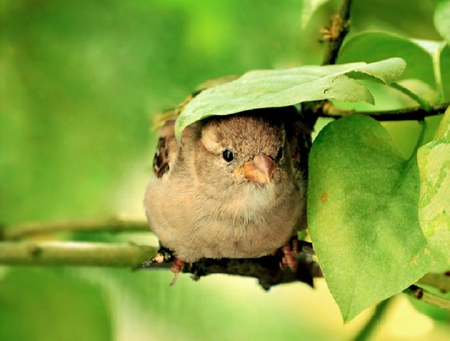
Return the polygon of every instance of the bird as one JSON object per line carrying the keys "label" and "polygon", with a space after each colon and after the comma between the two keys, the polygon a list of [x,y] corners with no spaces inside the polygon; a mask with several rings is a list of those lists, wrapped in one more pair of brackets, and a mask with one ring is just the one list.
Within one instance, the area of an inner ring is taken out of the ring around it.
{"label": "bird", "polygon": [[282,248],[287,266],[294,270],[297,264],[291,253],[290,240],[300,231],[306,229],[306,198],[308,153],[311,145],[311,131],[295,106],[284,107],[255,109],[225,116],[212,116],[188,126],[182,133],[181,143],[176,140],[174,131],[175,119],[169,119],[161,126],[153,166],[153,174],[146,189],[144,207],[149,226],[159,239],[160,245],[172,251],[175,259],[171,269],[175,274],[172,286],[186,263],[193,263],[203,258],[257,258],[271,254]]}

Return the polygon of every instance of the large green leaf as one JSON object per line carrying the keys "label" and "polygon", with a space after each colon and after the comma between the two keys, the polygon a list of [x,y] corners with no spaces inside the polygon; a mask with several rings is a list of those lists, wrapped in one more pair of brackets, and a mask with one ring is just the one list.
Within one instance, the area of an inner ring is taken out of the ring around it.
{"label": "large green leaf", "polygon": [[414,78],[419,79],[434,87],[435,85],[432,57],[428,51],[414,41],[394,34],[383,32],[364,32],[354,36],[345,43],[339,54],[338,63],[349,63],[359,61],[372,62],[383,59],[395,57],[400,57],[406,61],[407,67],[402,75],[402,79],[407,79]]}
{"label": "large green leaf", "polygon": [[418,161],[421,181],[419,207],[419,218],[422,229],[432,250],[450,267],[450,109],[447,109],[438,131],[434,140],[421,147],[418,152]]}
{"label": "large green leaf", "polygon": [[405,62],[399,58],[393,58],[369,64],[363,63],[355,63],[339,65],[319,66],[310,66],[281,70],[274,70],[252,71],[233,81],[209,89],[202,92],[187,104],[177,121],[175,129],[176,134],[179,138],[183,130],[192,123],[210,116],[227,115],[258,108],[277,107],[288,106],[307,101],[330,99],[355,102],[362,101],[373,103],[373,98],[367,88],[356,80],[351,78],[349,74],[367,75],[378,79],[384,83],[389,84],[399,78],[405,67]]}
{"label": "large green leaf", "polygon": [[444,39],[450,44],[450,0],[440,0],[436,7],[434,19],[436,28]]}
{"label": "large green leaf", "polygon": [[419,181],[418,170],[415,162],[405,160],[396,148],[386,130],[377,122],[369,117],[359,116],[351,116],[331,123],[320,132],[313,145],[310,157],[310,176],[308,192],[308,221],[312,241],[329,288],[340,308],[344,320],[348,321],[373,304],[397,294],[420,278],[430,267],[433,261],[418,222],[417,209],[419,190]]}

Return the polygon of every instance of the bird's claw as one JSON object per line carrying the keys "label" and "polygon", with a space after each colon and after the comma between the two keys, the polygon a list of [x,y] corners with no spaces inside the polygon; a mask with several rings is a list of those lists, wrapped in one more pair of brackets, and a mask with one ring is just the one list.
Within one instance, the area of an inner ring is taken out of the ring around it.
{"label": "bird's claw", "polygon": [[285,269],[288,267],[294,274],[297,270],[298,264],[297,260],[294,256],[293,254],[298,254],[299,252],[298,246],[298,242],[297,238],[292,238],[286,245],[281,248],[282,254],[283,252],[283,257],[281,262],[280,265],[281,269]]}
{"label": "bird's claw", "polygon": [[171,266],[171,270],[174,274],[174,277],[170,284],[170,286],[173,286],[176,282],[179,276],[179,274],[183,268],[185,264],[185,262],[178,258],[175,258],[173,265]]}

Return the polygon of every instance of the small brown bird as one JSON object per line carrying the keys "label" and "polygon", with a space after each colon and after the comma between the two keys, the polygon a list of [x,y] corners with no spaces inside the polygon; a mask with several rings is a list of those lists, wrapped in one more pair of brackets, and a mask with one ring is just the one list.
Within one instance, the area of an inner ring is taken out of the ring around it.
{"label": "small brown bird", "polygon": [[[160,136],[154,162],[154,177],[150,180],[145,197],[145,208],[149,224],[163,246],[173,251],[176,258],[172,270],[175,274],[174,283],[185,262],[194,262],[202,258],[255,258],[274,253],[278,249],[289,244],[289,240],[299,230],[306,229],[306,216],[305,201],[307,170],[307,160],[310,144],[310,131],[304,124],[295,107],[285,107],[254,110],[232,115],[211,117],[187,127],[183,133],[181,146],[176,140],[174,134],[174,120],[167,121],[160,131]],[[292,268],[296,266],[287,246],[286,251],[287,265]]]}

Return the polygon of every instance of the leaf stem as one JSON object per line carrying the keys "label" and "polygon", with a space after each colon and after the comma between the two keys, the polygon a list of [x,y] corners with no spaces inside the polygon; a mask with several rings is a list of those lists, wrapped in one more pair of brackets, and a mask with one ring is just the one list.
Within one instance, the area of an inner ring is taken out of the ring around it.
{"label": "leaf stem", "polygon": [[403,86],[398,83],[391,83],[390,86],[406,95],[415,101],[420,105],[420,107],[426,111],[428,111],[431,109],[431,105],[425,100],[410,90]]}
{"label": "leaf stem", "polygon": [[390,304],[393,299],[387,299],[380,302],[377,306],[373,314],[361,331],[356,335],[353,341],[366,341],[370,339],[379,323],[380,323]]}
{"label": "leaf stem", "polygon": [[414,149],[412,153],[409,158],[408,163],[409,164],[416,162],[418,149],[423,145],[423,143],[425,136],[426,131],[428,126],[426,121],[424,120],[420,120],[418,121],[421,127],[421,131],[419,137],[417,141]]}
{"label": "leaf stem", "polygon": [[444,86],[443,83],[441,71],[441,54],[443,50],[447,44],[444,40],[441,44],[440,48],[434,50],[432,54],[433,68],[435,79],[436,84],[438,91],[439,96],[439,100],[444,100],[445,96]]}

